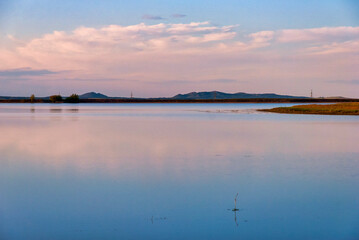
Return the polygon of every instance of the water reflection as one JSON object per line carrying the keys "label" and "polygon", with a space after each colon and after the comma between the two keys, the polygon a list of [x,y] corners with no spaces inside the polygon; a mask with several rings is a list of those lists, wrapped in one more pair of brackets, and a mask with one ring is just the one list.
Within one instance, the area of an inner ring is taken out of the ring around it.
{"label": "water reflection", "polygon": [[234,220],[237,227],[239,226],[237,220],[237,211],[233,211],[234,213]]}
{"label": "water reflection", "polygon": [[[80,119],[80,121],[67,121],[73,118],[66,118],[66,121],[47,121],[46,119],[29,122],[25,120],[19,120],[0,125],[0,131],[5,138],[0,138],[0,149],[9,154],[25,156],[24,160],[40,166],[52,167],[58,169],[66,168],[71,165],[73,169],[83,173],[97,172],[99,168],[111,175],[119,175],[127,169],[136,169],[146,174],[150,171],[159,171],[158,175],[172,170],[172,176],[178,176],[195,171],[203,171],[215,173],[219,170],[239,161],[248,168],[259,169],[268,164],[262,156],[281,154],[281,162],[285,156],[295,155],[299,157],[311,154],[315,155],[335,153],[358,153],[357,142],[357,135],[353,130],[354,125],[345,123],[339,124],[332,124],[324,123],[320,124],[292,122],[284,125],[280,122],[259,122],[197,121],[177,121],[164,119],[148,120],[143,121],[129,118],[113,119]],[[59,116],[59,120],[64,120],[64,116]]]}
{"label": "water reflection", "polygon": [[79,111],[79,109],[77,108],[70,108],[72,109],[67,109],[66,111],[74,113],[78,113]]}
{"label": "water reflection", "polygon": [[53,113],[60,113],[64,110],[61,108],[50,108],[50,112]]}
{"label": "water reflection", "polygon": [[[171,110],[169,115],[159,107],[150,105],[144,110],[125,110],[110,106],[113,111],[79,105],[78,109],[71,106],[53,108],[41,106],[29,115],[29,108],[25,111],[6,109],[0,119],[0,210],[1,214],[0,235],[4,239],[209,239],[313,239],[354,239],[358,236],[359,212],[359,175],[358,122],[316,116],[299,121],[282,115],[257,114],[254,121],[237,115],[251,115],[251,113],[209,113],[197,112],[189,115],[184,111]],[[234,196],[237,191],[241,194],[233,203]],[[179,115],[187,117],[172,117]]]}

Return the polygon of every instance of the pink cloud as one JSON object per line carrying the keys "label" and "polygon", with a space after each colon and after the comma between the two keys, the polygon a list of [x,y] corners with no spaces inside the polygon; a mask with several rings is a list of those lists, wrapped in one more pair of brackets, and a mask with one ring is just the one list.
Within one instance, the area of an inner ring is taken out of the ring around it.
{"label": "pink cloud", "polygon": [[[304,89],[314,77],[320,85],[320,81],[340,79],[350,80],[359,72],[349,63],[358,61],[359,27],[342,27],[303,29],[288,29],[273,31],[262,31],[244,35],[234,29],[238,26],[216,26],[208,22],[193,22],[185,24],[168,24],[162,23],[151,25],[142,23],[128,26],[110,25],[99,28],[79,27],[70,32],[57,31],[26,41],[11,37],[14,47],[0,48],[1,70],[28,67],[35,69],[45,69],[62,73],[56,76],[40,76],[36,81],[43,78],[41,86],[48,86],[52,88],[68,86],[69,82],[60,79],[74,79],[70,85],[79,89],[100,86],[108,90],[143,88],[142,94],[155,95],[168,92],[167,85],[162,89],[149,83],[174,80],[179,84],[171,84],[173,94],[183,91],[199,90],[205,86],[197,83],[211,79],[233,79],[244,80],[237,83],[214,83],[211,88],[224,91],[233,90],[233,86],[245,87],[254,91],[277,91],[273,89],[291,85],[300,86]],[[95,82],[87,83],[75,79],[99,79]],[[194,83],[183,86],[178,80]],[[98,83],[102,79],[113,79],[113,81]],[[336,57],[337,53],[343,55],[340,61]],[[336,69],[331,74],[327,69]],[[73,70],[70,72],[62,72],[65,70]],[[294,91],[300,91],[297,86]],[[40,84],[34,80],[33,84]]]}
{"label": "pink cloud", "polygon": [[315,47],[311,47],[307,49],[308,53],[315,54],[343,54],[347,53],[352,54],[359,53],[359,39],[358,41],[354,41],[336,42]]}
{"label": "pink cloud", "polygon": [[312,41],[310,42],[327,41],[332,41],[348,38],[359,38],[359,27],[322,27],[324,28],[301,29],[287,29],[276,32],[276,37],[277,41],[284,43],[293,42],[307,42]]}

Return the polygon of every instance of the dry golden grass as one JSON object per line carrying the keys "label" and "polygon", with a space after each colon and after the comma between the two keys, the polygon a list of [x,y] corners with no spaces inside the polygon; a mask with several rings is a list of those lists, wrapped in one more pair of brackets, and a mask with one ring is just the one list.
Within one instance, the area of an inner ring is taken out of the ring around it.
{"label": "dry golden grass", "polygon": [[359,102],[354,102],[356,103],[342,103],[323,105],[314,104],[308,105],[300,105],[289,107],[281,107],[270,109],[262,109],[258,111],[273,112],[278,113],[301,114],[311,114],[334,115],[359,115]]}

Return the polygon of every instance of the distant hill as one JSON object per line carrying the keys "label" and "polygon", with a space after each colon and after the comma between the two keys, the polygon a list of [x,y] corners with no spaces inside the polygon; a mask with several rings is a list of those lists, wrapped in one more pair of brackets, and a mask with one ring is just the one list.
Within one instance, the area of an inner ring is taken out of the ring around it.
{"label": "distant hill", "polygon": [[[25,99],[25,97],[21,97],[7,96],[0,96],[0,100],[18,100]],[[27,98],[29,98],[28,96]]]}
{"label": "distant hill", "polygon": [[109,97],[105,95],[100,93],[93,92],[90,92],[83,94],[78,97],[81,99],[104,99]]}
{"label": "distant hill", "polygon": [[240,92],[236,93],[227,93],[215,91],[210,91],[212,92],[193,92],[185,94],[179,94],[171,98],[174,99],[238,99],[259,98],[308,98],[306,97],[300,96],[280,95],[272,93],[256,94],[252,94]]}

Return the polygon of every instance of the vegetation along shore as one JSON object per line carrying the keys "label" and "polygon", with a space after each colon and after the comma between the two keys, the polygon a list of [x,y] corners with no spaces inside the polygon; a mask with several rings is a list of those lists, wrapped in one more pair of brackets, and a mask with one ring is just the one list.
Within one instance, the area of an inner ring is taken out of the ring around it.
{"label": "vegetation along shore", "polygon": [[325,104],[316,104],[304,105],[300,105],[289,107],[279,107],[271,109],[260,109],[259,111],[278,113],[297,114],[309,114],[332,115],[359,115],[359,103],[357,102],[349,102],[351,103],[347,103]]}

